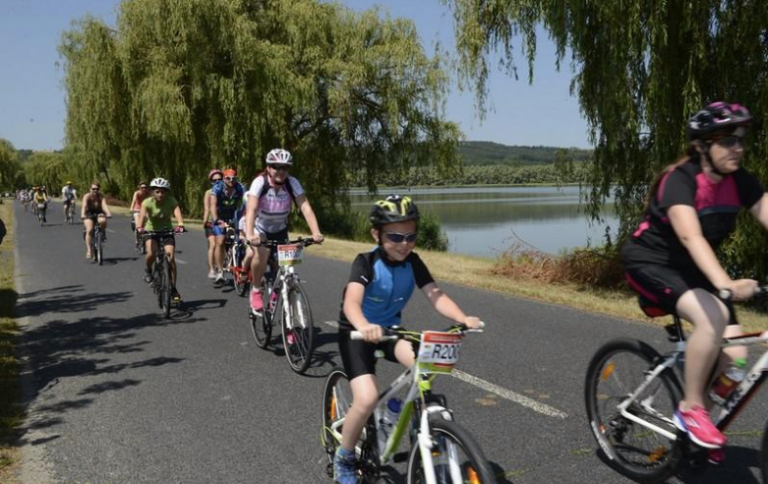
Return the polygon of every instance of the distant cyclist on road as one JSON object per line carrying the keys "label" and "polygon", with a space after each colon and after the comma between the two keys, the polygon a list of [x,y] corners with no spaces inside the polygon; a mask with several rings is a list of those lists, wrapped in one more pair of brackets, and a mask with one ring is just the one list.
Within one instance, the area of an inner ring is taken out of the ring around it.
{"label": "distant cyclist on road", "polygon": [[214,281],[220,283],[223,279],[225,252],[224,244],[227,225],[237,231],[238,223],[237,214],[241,208],[245,194],[245,187],[237,180],[237,170],[230,168],[223,171],[223,180],[215,184],[211,190],[210,201],[210,209],[213,220],[212,230],[215,237],[216,247],[214,254],[215,265],[219,268]]}
{"label": "distant cyclist on road", "polygon": [[[246,234],[250,243],[257,244],[264,240],[288,240],[288,220],[293,202],[300,209],[312,233],[313,240],[321,244],[324,238],[320,231],[317,219],[299,181],[288,174],[293,162],[291,154],[285,149],[274,149],[267,154],[266,159],[267,168],[254,179],[250,188],[246,206]],[[250,299],[251,308],[254,313],[260,313],[263,308],[260,281],[264,274],[270,252],[268,248],[260,247],[255,253],[251,264],[252,288]]]}
{"label": "distant cyclist on road", "polygon": [[[217,270],[215,264],[215,257],[216,245],[215,236],[213,232],[213,221],[210,208],[212,187],[204,193],[203,200],[204,213],[203,214],[204,234],[208,243],[207,258],[208,270],[208,279],[216,279]],[[208,173],[208,178],[213,187],[223,179],[223,173],[219,168],[215,168]]]}
{"label": "distant cyclist on road", "polygon": [[[45,191],[40,187],[36,187],[34,193],[33,198],[34,206],[34,213],[37,214],[37,204],[44,204],[46,210],[49,200]],[[43,217],[43,222],[47,223],[46,216]]]}
{"label": "distant cyclist on road", "polygon": [[68,210],[72,209],[73,213],[75,209],[75,203],[77,196],[77,192],[72,186],[72,181],[67,181],[61,192],[64,217],[66,221]]}
{"label": "distant cyclist on road", "polygon": [[138,189],[134,193],[130,204],[131,210],[131,224],[136,248],[139,249],[140,241],[136,228],[139,224],[137,220],[141,210],[141,205],[144,200],[150,196],[150,193],[146,182],[143,181],[139,183]]}
{"label": "distant cyclist on road", "polygon": [[86,258],[92,258],[91,247],[92,233],[95,221],[99,224],[102,232],[102,242],[107,242],[107,218],[111,218],[111,214],[105,196],[100,193],[100,184],[97,182],[93,182],[90,187],[90,192],[83,197],[81,204],[81,218],[83,221],[85,233]]}
{"label": "distant cyclist on road", "polygon": [[[375,370],[376,362],[374,354],[377,349],[382,350],[387,360],[411,367],[415,362],[415,350],[412,344],[404,340],[380,342],[384,328],[401,325],[401,314],[416,287],[420,289],[434,309],[444,317],[472,328],[478,327],[481,321],[476,317],[466,316],[456,303],[438,287],[423,261],[413,252],[418,232],[419,211],[410,198],[392,195],[383,200],[377,201],[370,212],[371,234],[378,246],[370,252],[359,254],[353,263],[351,274],[344,290],[339,326],[339,353],[352,390],[353,400],[346,416],[342,430],[342,441],[334,460],[334,479],[341,484],[356,484],[355,445],[365,424],[374,410],[379,395]],[[354,330],[361,332],[365,340],[350,340],[350,333]]]}
{"label": "distant cyclist on road", "polygon": [[[749,111],[742,105],[717,102],[707,106],[689,119],[686,128],[689,143],[685,155],[662,172],[651,188],[644,219],[622,249],[628,282],[640,295],[668,312],[677,314],[694,325],[694,330],[687,342],[684,377],[685,395],[674,416],[675,424],[700,446],[710,449],[710,462],[719,463],[725,458],[721,448],[728,440],[713,424],[707,411],[704,391],[720,354],[719,344],[723,336],[732,337],[742,334],[731,301],[723,301],[715,295],[721,290],[730,290],[733,300],[745,300],[753,297],[758,282],[751,279],[732,280],[715,255],[716,248],[734,231],[737,215],[745,207],[764,227],[768,228],[768,199],[758,179],[740,166],[744,152],[744,138],[753,119]],[[731,347],[724,351],[723,367],[737,357],[746,356],[746,347]]]}
{"label": "distant cyclist on road", "polygon": [[[172,231],[176,233],[180,233],[185,231],[180,207],[176,199],[169,195],[170,184],[166,179],[156,178],[151,181],[152,196],[145,199],[142,203],[138,220],[137,233],[142,234],[146,231]],[[152,283],[152,268],[161,243],[170,262],[172,291],[172,298],[177,302],[182,299],[176,288],[177,278],[177,266],[175,258],[175,236],[171,233],[159,240],[152,238],[146,239],[145,275],[144,280],[148,283]],[[177,227],[173,227],[171,219],[173,217],[177,220]]]}

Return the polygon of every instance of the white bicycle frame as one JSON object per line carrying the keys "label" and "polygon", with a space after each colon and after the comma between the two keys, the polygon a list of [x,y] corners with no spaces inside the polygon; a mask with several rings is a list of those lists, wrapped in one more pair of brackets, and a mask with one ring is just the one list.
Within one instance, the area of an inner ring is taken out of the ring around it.
{"label": "white bicycle frame", "polygon": [[[647,375],[643,382],[628,398],[618,405],[621,415],[627,419],[662,435],[671,440],[677,440],[677,434],[670,432],[631,413],[627,409],[648,386],[664,371],[675,366],[686,350],[686,341],[679,341],[676,345],[676,349],[671,353]],[[748,400],[744,398],[758,389],[754,386],[761,384],[768,373],[768,351],[766,351],[753,366],[744,379],[735,389],[720,412],[713,419],[713,423],[719,428],[724,429],[728,422],[721,428],[720,424],[735,413]],[[768,331],[760,333],[747,334],[732,338],[725,338],[720,349],[733,346],[750,346],[768,342]],[[640,402],[642,409],[673,425],[673,421],[653,409],[653,395]]]}

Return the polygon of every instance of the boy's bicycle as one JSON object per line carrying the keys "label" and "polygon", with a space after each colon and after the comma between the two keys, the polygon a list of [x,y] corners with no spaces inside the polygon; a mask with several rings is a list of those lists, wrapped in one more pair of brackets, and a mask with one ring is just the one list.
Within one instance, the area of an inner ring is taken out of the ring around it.
{"label": "boy's bicycle", "polygon": [[[385,339],[403,338],[420,343],[415,365],[402,373],[380,394],[374,412],[367,422],[355,447],[355,453],[361,482],[369,484],[377,481],[381,467],[392,460],[398,460],[402,454],[396,454],[401,440],[407,433],[411,446],[407,454],[407,484],[414,484],[491,484],[496,483],[496,478],[481,449],[469,432],[457,423],[443,396],[431,394],[432,379],[441,374],[450,374],[458,360],[461,341],[466,333],[482,331],[469,329],[464,325],[456,325],[447,332],[424,331],[416,332],[393,328],[385,329]],[[347,412],[352,402],[352,394],[347,375],[341,370],[335,370],[327,378],[323,391],[321,441],[328,457],[328,474],[333,478],[333,460],[342,438],[342,430]],[[406,391],[401,412],[386,440],[377,438],[377,434],[382,431],[380,422],[390,400]],[[354,330],[351,334],[352,339],[362,339],[362,334]]]}
{"label": "boy's bicycle", "polygon": [[169,318],[170,314],[171,308],[180,304],[173,300],[173,287],[171,281],[171,262],[163,247],[163,241],[167,238],[180,234],[172,230],[160,230],[158,231],[150,231],[144,232],[143,239],[143,243],[150,239],[158,241],[158,249],[153,266],[152,273],[152,287],[158,298],[158,304],[165,318]]}
{"label": "boy's bicycle", "polygon": [[[673,415],[683,395],[683,374],[686,343],[680,318],[673,314],[674,322],[665,327],[670,341],[676,344],[675,350],[662,355],[649,345],[639,340],[622,338],[609,341],[596,352],[589,365],[585,385],[585,400],[590,427],[610,466],[620,473],[639,482],[648,483],[659,483],[674,474],[681,460],[697,465],[705,460],[706,450],[694,445],[674,424]],[[766,350],[722,405],[716,405],[710,410],[713,422],[721,432],[725,430],[759,388],[768,374],[768,350]],[[751,346],[768,342],[768,331],[723,339],[722,348],[733,346]],[[763,482],[768,483],[768,425],[762,439],[761,460]],[[651,318],[666,314],[647,300],[641,299],[641,306]],[[730,297],[729,291],[721,291],[721,298],[726,299]],[[768,293],[768,285],[757,290],[762,294]]]}
{"label": "boy's bicycle", "polygon": [[247,296],[251,281],[250,270],[242,267],[242,261],[245,256],[245,241],[241,239],[233,227],[227,226],[224,245],[225,250],[224,273],[229,273],[232,278],[233,285],[238,295],[242,297]]}
{"label": "boy's bicycle", "polygon": [[[74,200],[70,200],[68,204],[65,212],[66,224],[74,224],[75,202]],[[66,201],[63,203],[67,203]]]}
{"label": "boy's bicycle", "polygon": [[[272,248],[266,272],[261,282],[263,304],[263,309],[258,315],[249,310],[249,315],[252,331],[257,344],[261,348],[266,348],[271,340],[272,329],[275,324],[280,324],[282,331],[282,338],[286,356],[290,366],[296,373],[302,374],[309,366],[314,348],[314,329],[312,313],[307,295],[300,282],[299,276],[295,269],[295,265],[301,262],[303,255],[303,248],[316,243],[311,238],[300,238],[292,241],[263,241],[257,245]],[[277,260],[277,270],[272,266]]]}

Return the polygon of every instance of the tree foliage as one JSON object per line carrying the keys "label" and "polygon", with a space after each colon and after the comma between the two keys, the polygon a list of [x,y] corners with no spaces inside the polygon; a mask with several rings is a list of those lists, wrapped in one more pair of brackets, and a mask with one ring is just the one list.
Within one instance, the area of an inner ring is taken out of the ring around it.
{"label": "tree foliage", "polygon": [[[578,96],[581,111],[588,123],[590,139],[595,148],[589,202],[592,215],[599,216],[600,204],[613,192],[623,235],[637,222],[651,177],[685,150],[684,121],[700,107],[717,99],[743,103],[756,115],[757,123],[749,139],[744,165],[768,183],[768,168],[765,164],[768,146],[763,114],[768,108],[768,0],[748,0],[654,1],[646,0],[565,2],[554,0],[444,0],[454,11],[462,80],[475,86],[480,104],[484,102],[491,59],[500,58],[502,65],[516,75],[515,42],[521,41],[520,51],[527,61],[529,82],[533,81],[533,62],[536,54],[537,26],[543,26],[557,46],[557,68],[570,51],[570,65],[574,75],[570,90]],[[736,234],[723,251],[730,262],[764,276],[768,263],[764,235],[745,217]]]}
{"label": "tree foliage", "polygon": [[207,173],[213,166],[238,168],[245,181],[261,170],[263,157],[272,148],[283,147],[295,154],[294,174],[301,179],[318,210],[332,206],[354,175],[364,174],[367,185],[373,189],[378,173],[403,170],[413,166],[437,166],[447,171],[458,165],[457,149],[460,132],[456,124],[443,120],[443,105],[447,80],[439,53],[430,58],[424,52],[412,21],[383,17],[376,9],[357,14],[339,5],[312,0],[125,0],[120,5],[116,30],[88,16],[63,35],[61,46],[67,94],[66,148],[86,176],[104,178],[113,194],[128,198],[139,180],[160,176],[170,179],[174,192],[186,209],[199,214]]}
{"label": "tree foliage", "polygon": [[17,187],[16,186],[20,171],[20,167],[16,150],[10,142],[4,139],[0,138],[0,190],[9,190]]}

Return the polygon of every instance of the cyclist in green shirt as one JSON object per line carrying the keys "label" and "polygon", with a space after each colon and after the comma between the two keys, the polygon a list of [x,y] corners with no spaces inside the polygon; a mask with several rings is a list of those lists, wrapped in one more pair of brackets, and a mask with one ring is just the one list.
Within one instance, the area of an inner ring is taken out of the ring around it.
{"label": "cyclist in green shirt", "polygon": [[[177,234],[185,231],[180,207],[176,199],[168,195],[170,188],[170,183],[162,178],[156,178],[149,184],[153,194],[141,203],[141,210],[137,222],[137,232],[142,233],[146,231],[172,231]],[[161,242],[170,262],[172,291],[173,299],[177,301],[181,299],[180,295],[176,289],[177,269],[175,258],[175,237],[172,233],[159,239],[155,238],[149,238],[145,240],[146,248],[146,264],[144,281],[148,283],[152,283],[152,270],[159,244]],[[171,220],[172,216],[176,219],[178,225],[174,228]]]}

